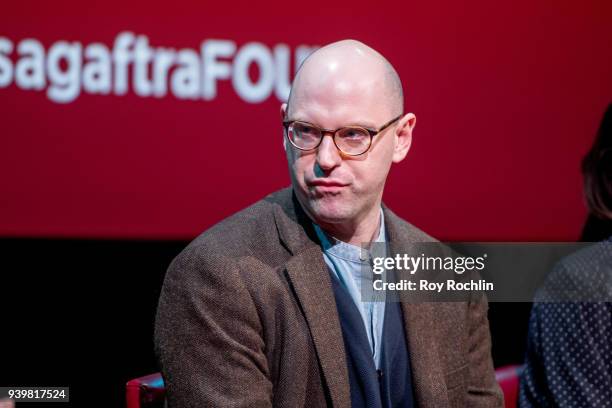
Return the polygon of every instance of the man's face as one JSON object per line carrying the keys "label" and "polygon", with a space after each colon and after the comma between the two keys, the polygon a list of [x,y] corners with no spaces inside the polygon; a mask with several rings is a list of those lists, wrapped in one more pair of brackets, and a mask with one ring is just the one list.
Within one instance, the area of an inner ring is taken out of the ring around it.
{"label": "man's face", "polygon": [[[397,139],[395,123],[373,138],[372,144],[368,152],[360,156],[346,156],[337,149],[330,133],[325,134],[321,143],[317,149],[310,151],[301,151],[294,147],[285,139],[285,147],[293,187],[301,204],[312,219],[319,224],[336,224],[358,222],[379,206],[387,175],[393,161],[397,161],[395,155]],[[381,90],[380,79],[352,81],[348,78],[321,84],[316,81],[302,80],[297,94],[292,100],[289,112],[282,111],[288,120],[299,120],[311,123],[325,129],[336,129],[350,125],[357,125],[372,129],[377,129],[390,120],[398,113],[384,100],[385,94]]]}

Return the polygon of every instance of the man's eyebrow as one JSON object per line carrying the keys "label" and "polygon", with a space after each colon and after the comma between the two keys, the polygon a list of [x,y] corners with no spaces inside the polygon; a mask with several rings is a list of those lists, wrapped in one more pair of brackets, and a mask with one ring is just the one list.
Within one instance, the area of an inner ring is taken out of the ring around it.
{"label": "man's eyebrow", "polygon": [[304,122],[312,124],[314,124],[314,123],[308,120],[303,119],[298,116],[293,116],[295,117],[287,117],[286,121],[295,121]]}
{"label": "man's eyebrow", "polygon": [[[367,122],[362,122],[358,120],[354,121],[350,121],[345,124],[342,125],[341,128],[343,127],[352,126],[356,126],[365,128],[373,130],[377,130],[377,126],[371,123]],[[320,125],[308,120],[302,119],[298,116],[296,116],[292,118],[287,118],[287,120],[292,121],[297,121],[304,122],[315,125],[320,127]]]}
{"label": "man's eyebrow", "polygon": [[362,122],[356,121],[358,122],[351,122],[351,124],[349,125],[355,126],[359,126],[364,128],[373,129],[377,129],[377,126],[371,123],[367,122]]}

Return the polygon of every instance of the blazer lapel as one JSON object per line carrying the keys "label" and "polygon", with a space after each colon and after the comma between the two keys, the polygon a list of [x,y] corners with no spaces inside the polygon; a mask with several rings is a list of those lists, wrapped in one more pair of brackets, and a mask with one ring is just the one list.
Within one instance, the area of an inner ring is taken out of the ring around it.
{"label": "blazer lapel", "polygon": [[[410,358],[415,396],[418,406],[431,406],[434,401],[436,407],[443,408],[449,406],[449,402],[446,398],[446,384],[436,341],[436,324],[433,303],[416,302],[407,298],[406,293],[400,292],[401,305],[405,330]],[[405,250],[407,244],[418,242],[420,239],[410,230],[411,226],[400,219],[383,205],[385,216],[385,222],[389,243],[390,256],[394,256],[401,251]]]}
{"label": "blazer lapel", "polygon": [[315,347],[330,394],[334,407],[350,407],[350,388],[342,333],[328,270],[322,256],[321,250],[317,247],[311,247],[292,258],[286,265],[287,272],[303,310],[308,323]]}
{"label": "blazer lapel", "polygon": [[427,303],[412,303],[402,302],[402,311],[410,358],[415,396],[419,406],[430,406],[435,400],[435,406],[441,408],[449,406],[448,400],[443,400],[446,396],[446,384],[444,375],[442,371],[434,334],[435,326],[433,315],[432,305]]}
{"label": "blazer lapel", "polygon": [[294,196],[292,204],[278,206],[275,212],[276,225],[282,242],[289,251],[293,255],[285,265],[290,282],[293,287],[306,319],[329,393],[334,407],[350,407],[350,387],[343,338],[329,272],[311,223],[299,206]]}

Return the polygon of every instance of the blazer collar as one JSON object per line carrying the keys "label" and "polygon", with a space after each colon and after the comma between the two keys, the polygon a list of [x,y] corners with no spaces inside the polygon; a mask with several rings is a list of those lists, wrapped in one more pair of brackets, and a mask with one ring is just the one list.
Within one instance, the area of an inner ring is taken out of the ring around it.
{"label": "blazer collar", "polygon": [[[310,330],[326,383],[334,407],[350,407],[350,388],[342,333],[328,268],[323,258],[322,251],[311,221],[303,210],[291,188],[283,189],[272,201],[276,202],[274,217],[280,240],[292,256],[286,264],[286,271],[303,311]],[[433,304],[402,302],[403,317],[411,364],[415,396],[419,406],[430,406],[434,400],[437,407],[448,407],[448,401],[440,401],[446,394],[446,385],[434,332],[436,325]],[[422,241],[425,235],[414,227],[402,220],[383,204],[383,209],[390,252],[387,256],[394,256],[405,244]]]}
{"label": "blazer collar", "polygon": [[274,208],[274,216],[277,229],[281,242],[292,255],[296,255],[302,250],[314,246],[319,246],[319,241],[310,219],[303,210],[292,188],[289,187],[270,197],[275,204],[277,204]]}

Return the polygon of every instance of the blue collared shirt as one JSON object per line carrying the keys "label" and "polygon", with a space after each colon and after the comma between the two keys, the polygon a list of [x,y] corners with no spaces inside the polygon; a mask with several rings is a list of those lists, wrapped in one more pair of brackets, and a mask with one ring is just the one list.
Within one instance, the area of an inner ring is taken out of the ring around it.
{"label": "blue collared shirt", "polygon": [[[362,317],[376,368],[380,369],[381,359],[382,335],[385,309],[384,292],[379,295],[378,301],[362,301],[362,287],[372,287],[372,281],[375,277],[372,271],[370,260],[372,256],[366,249],[335,239],[324,232],[318,225],[313,223],[318,237],[322,245],[324,259],[334,276],[349,293]],[[379,233],[375,242],[386,242],[384,215],[381,208]],[[377,252],[386,252],[385,245],[376,245]],[[379,254],[375,256],[386,256],[386,253]]]}

